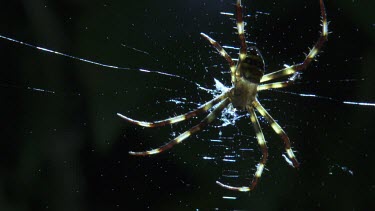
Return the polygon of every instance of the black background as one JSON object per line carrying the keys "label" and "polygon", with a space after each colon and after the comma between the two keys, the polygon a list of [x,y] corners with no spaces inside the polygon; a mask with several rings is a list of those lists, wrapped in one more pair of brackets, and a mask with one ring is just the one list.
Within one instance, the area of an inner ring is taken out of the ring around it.
{"label": "black background", "polygon": [[[374,155],[374,106],[347,105],[343,101],[375,103],[374,87],[375,75],[375,18],[371,11],[375,6],[372,1],[339,0],[326,2],[331,34],[322,54],[306,71],[298,84],[281,92],[271,91],[259,93],[259,99],[290,136],[302,168],[298,170],[289,167],[281,156],[284,150],[281,142],[269,127],[261,121],[270,150],[269,162],[257,189],[250,193],[236,193],[221,188],[214,183],[222,174],[226,164],[219,159],[212,161],[203,160],[204,156],[224,156],[223,149],[212,144],[209,140],[232,137],[234,147],[247,143],[254,151],[248,158],[247,166],[238,167],[251,176],[260,155],[248,117],[238,120],[235,126],[211,127],[165,153],[149,157],[131,157],[127,151],[147,149],[160,145],[198,121],[197,119],[171,127],[146,129],[129,124],[116,116],[117,112],[142,120],[154,120],[186,112],[211,99],[212,95],[197,87],[192,81],[214,90],[214,77],[229,86],[230,81],[225,62],[198,33],[205,32],[224,45],[238,46],[233,20],[219,12],[234,12],[233,1],[78,1],[74,0],[56,1],[19,1],[0,1],[1,35],[97,62],[130,68],[126,70],[106,68],[24,46],[4,39],[0,40],[1,67],[0,84],[1,121],[0,136],[0,210],[126,210],[133,206],[138,210],[204,210],[209,209],[278,210],[369,210],[374,207],[375,186]],[[319,0],[283,1],[242,1],[246,8],[248,40],[255,43],[262,52],[269,71],[280,69],[285,64],[299,63],[318,38],[320,29]],[[177,75],[185,79],[137,71],[140,68]],[[329,98],[304,97],[299,94],[313,94]],[[237,197],[236,200],[223,199],[223,196]],[[175,104],[171,99],[181,100],[183,104]],[[230,52],[235,59],[237,52]],[[213,125],[221,125],[221,119]]]}

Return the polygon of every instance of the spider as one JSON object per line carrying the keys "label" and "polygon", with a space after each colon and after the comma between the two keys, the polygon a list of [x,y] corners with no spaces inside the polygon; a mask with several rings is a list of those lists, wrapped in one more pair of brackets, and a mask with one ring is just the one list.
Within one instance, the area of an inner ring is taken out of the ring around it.
{"label": "spider", "polygon": [[[268,151],[265,139],[255,113],[255,109],[265,118],[275,132],[284,142],[286,153],[292,163],[294,168],[298,168],[299,164],[291,148],[291,144],[287,135],[281,127],[260,103],[257,98],[257,92],[264,90],[281,88],[286,87],[294,83],[301,70],[306,69],[311,62],[316,56],[328,37],[328,26],[325,8],[323,0],[319,0],[322,19],[322,30],[319,39],[307,55],[303,62],[285,68],[265,75],[265,66],[263,58],[259,50],[254,46],[247,46],[245,35],[243,16],[243,10],[241,0],[237,0],[235,17],[240,44],[239,58],[236,64],[219,43],[204,33],[200,33],[228,62],[230,69],[232,87],[227,91],[196,109],[184,114],[163,120],[151,122],[140,121],[132,119],[119,113],[116,115],[134,124],[145,127],[157,127],[172,124],[183,121],[196,116],[213,108],[213,109],[201,122],[178,136],[164,145],[151,150],[138,152],[130,151],[129,154],[137,156],[145,156],[159,153],[169,149],[175,145],[180,143],[206,126],[215,120],[218,115],[230,104],[235,108],[239,110],[245,110],[249,112],[251,120],[262,155],[251,184],[247,186],[242,186],[238,187],[225,184],[219,181],[215,181],[220,186],[227,189],[244,192],[253,190],[256,186],[264,170],[268,155]],[[287,80],[271,83],[264,83],[290,75]]]}

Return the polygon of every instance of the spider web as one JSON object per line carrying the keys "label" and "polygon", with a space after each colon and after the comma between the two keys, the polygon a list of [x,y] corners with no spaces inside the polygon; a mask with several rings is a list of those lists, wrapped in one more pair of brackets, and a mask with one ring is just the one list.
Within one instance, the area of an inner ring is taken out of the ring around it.
{"label": "spider web", "polygon": [[[147,129],[139,128],[122,121],[114,115],[119,112],[136,119],[145,120],[161,119],[192,110],[222,92],[231,83],[226,63],[205,40],[199,37],[200,32],[206,33],[221,43],[233,58],[237,58],[238,46],[234,26],[232,2],[220,2],[213,6],[209,1],[177,5],[171,1],[162,9],[155,3],[139,3],[131,10],[119,2],[94,2],[89,6],[69,1],[63,5],[53,5],[49,2],[37,6],[23,5],[27,15],[36,26],[21,28],[16,27],[17,22],[8,30],[1,32],[2,55],[10,54],[9,60],[4,59],[0,85],[4,96],[13,98],[6,106],[21,105],[5,116],[6,121],[15,118],[19,122],[12,135],[6,132],[14,123],[3,129],[7,137],[20,145],[4,144],[4,154],[12,158],[7,149],[13,149],[18,152],[12,160],[27,160],[27,153],[35,155],[34,149],[42,151],[32,162],[29,170],[26,162],[19,164],[21,170],[33,173],[33,185],[57,168],[69,175],[79,174],[77,181],[68,183],[69,190],[59,189],[60,193],[83,192],[86,188],[79,182],[100,183],[90,190],[100,195],[109,192],[109,197],[103,197],[107,207],[126,207],[120,193],[128,191],[134,194],[134,204],[144,208],[159,208],[165,205],[155,202],[166,193],[168,201],[174,201],[173,206],[190,208],[227,207],[227,201],[237,201],[230,208],[241,208],[244,201],[249,200],[248,196],[219,189],[213,182],[218,179],[234,185],[247,185],[251,180],[260,154],[248,114],[226,109],[214,124],[163,155],[146,158],[127,158],[126,151],[150,149],[166,142],[198,122],[203,116],[171,127]],[[341,29],[337,24],[331,24],[333,33],[318,61],[309,67],[295,86],[284,90],[275,90],[259,93],[259,100],[290,136],[297,157],[303,164],[298,174],[285,162],[283,144],[261,117],[260,122],[270,149],[270,158],[258,188],[260,194],[251,199],[268,201],[281,192],[290,192],[297,187],[306,188],[309,183],[319,182],[319,187],[326,187],[334,193],[326,198],[338,200],[343,197],[330,180],[346,178],[350,188],[355,189],[355,180],[362,179],[358,162],[370,157],[363,141],[352,142],[372,135],[368,117],[374,114],[374,96],[371,91],[374,75],[369,72],[374,64],[370,62],[371,54],[366,47],[344,36],[350,33],[357,39],[369,39],[354,22],[353,27]],[[318,37],[319,10],[317,2],[302,1],[295,4],[271,1],[246,3],[248,41],[261,49],[269,72],[303,60],[303,55]],[[35,6],[46,15],[52,11],[56,21],[42,21],[35,15]],[[209,199],[209,206],[191,199],[191,195],[180,195],[179,190]],[[341,10],[328,10],[329,17],[346,19]],[[12,169],[7,159],[2,159],[4,169]],[[86,166],[89,170],[79,169],[78,159]],[[347,46],[350,51],[341,51],[335,46]],[[49,198],[41,204],[54,207]],[[13,173],[8,173],[3,181],[9,181]],[[308,199],[318,192],[312,190]],[[59,115],[59,108],[66,114]],[[62,123],[64,117],[71,120]],[[29,177],[20,177],[23,182]],[[353,161],[358,156],[362,158]]]}

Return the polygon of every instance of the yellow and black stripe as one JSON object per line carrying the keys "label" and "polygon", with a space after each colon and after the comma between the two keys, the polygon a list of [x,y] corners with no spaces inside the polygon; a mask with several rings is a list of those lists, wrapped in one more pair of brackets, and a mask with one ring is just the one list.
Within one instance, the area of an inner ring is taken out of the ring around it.
{"label": "yellow and black stripe", "polygon": [[313,47],[309,52],[304,61],[301,63],[287,67],[281,70],[270,73],[263,76],[260,82],[264,82],[276,79],[282,77],[294,74],[295,73],[303,70],[307,68],[307,67],[320,51],[323,45],[328,39],[328,27],[327,16],[324,3],[323,0],[320,0],[320,5],[322,20],[322,29],[321,34],[318,40]]}
{"label": "yellow and black stripe", "polygon": [[283,88],[288,86],[294,83],[290,81],[281,81],[283,82],[279,82],[264,84],[262,84],[257,87],[257,91],[261,91],[269,89],[274,89]]}
{"label": "yellow and black stripe", "polygon": [[254,106],[258,111],[267,121],[271,126],[274,131],[279,135],[284,142],[286,152],[289,158],[292,162],[294,167],[297,168],[299,167],[299,164],[291,148],[291,144],[289,138],[285,132],[281,127],[264,108],[259,102],[256,98],[256,100],[252,102]]}
{"label": "yellow and black stripe", "polygon": [[243,10],[241,2],[241,0],[237,0],[236,7],[236,21],[238,34],[240,42],[240,51],[239,58],[240,62],[244,60],[246,58],[247,54],[247,47],[245,33],[243,17]]}
{"label": "yellow and black stripe", "polygon": [[157,127],[172,124],[186,120],[192,117],[194,117],[209,110],[210,109],[215,105],[221,101],[228,97],[229,90],[210,101],[204,104],[197,109],[193,111],[174,117],[163,120],[162,120],[151,122],[140,121],[132,119],[119,113],[117,113],[118,116],[129,122],[140,126],[147,127]]}
{"label": "yellow and black stripe", "polygon": [[254,177],[250,186],[242,186],[240,187],[232,186],[225,184],[221,183],[220,181],[216,181],[217,184],[224,188],[231,190],[243,192],[247,192],[253,190],[256,186],[259,180],[260,179],[266,164],[268,156],[268,150],[264,136],[259,123],[255,112],[253,107],[248,105],[247,109],[250,114],[250,118],[260,147],[262,152],[262,157],[258,165],[257,164],[257,169],[254,175]]}
{"label": "yellow and black stripe", "polygon": [[181,134],[175,138],[164,145],[161,146],[157,148],[151,150],[138,152],[130,151],[129,154],[139,156],[144,156],[148,155],[157,154],[166,150],[169,149],[175,145],[180,143],[187,138],[199,131],[210,123],[215,120],[217,116],[221,113],[224,108],[227,107],[230,102],[228,98],[226,98],[210,113],[198,124],[193,127],[187,131]]}
{"label": "yellow and black stripe", "polygon": [[225,51],[219,43],[204,33],[201,33],[202,36],[209,41],[212,45],[220,54],[221,55],[226,59],[230,67],[231,73],[231,79],[232,85],[235,81],[235,74],[236,66],[234,62],[227,52]]}
{"label": "yellow and black stripe", "polygon": [[250,114],[250,118],[258,141],[258,143],[261,149],[262,153],[262,157],[258,165],[251,185],[251,189],[254,189],[258,182],[258,181],[260,178],[264,169],[268,156],[268,151],[265,139],[259,123],[255,112],[253,107],[252,106],[248,106],[247,109]]}

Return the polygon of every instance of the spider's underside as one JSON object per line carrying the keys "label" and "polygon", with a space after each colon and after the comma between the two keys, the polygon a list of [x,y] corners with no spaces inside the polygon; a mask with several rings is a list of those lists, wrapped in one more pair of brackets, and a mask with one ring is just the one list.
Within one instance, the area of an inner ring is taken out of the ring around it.
{"label": "spider's underside", "polygon": [[[322,19],[322,31],[320,37],[302,63],[296,64],[274,72],[264,75],[265,66],[264,61],[258,49],[254,46],[247,47],[245,35],[243,16],[241,0],[237,0],[236,7],[236,18],[237,28],[240,44],[239,58],[237,64],[232,59],[222,47],[214,40],[202,32],[201,35],[210,42],[215,49],[227,60],[231,71],[231,76],[232,88],[193,111],[174,117],[163,120],[151,122],[137,121],[118,113],[118,116],[132,123],[145,127],[154,127],[177,123],[185,120],[207,111],[217,105],[201,122],[164,145],[151,150],[139,152],[128,152],[132,155],[144,156],[159,153],[168,149],[179,143],[209,124],[231,103],[236,108],[240,110],[247,110],[250,114],[250,118],[259,144],[262,152],[262,157],[257,167],[252,183],[248,186],[236,187],[224,184],[218,181],[216,183],[225,188],[238,191],[249,191],[254,189],[258,181],[261,176],[267,160],[268,152],[265,139],[258,121],[255,111],[256,110],[264,117],[276,133],[280,136],[284,143],[286,152],[294,167],[298,168],[299,164],[291,148],[291,144],[289,139],[285,132],[260,103],[257,98],[257,92],[262,90],[282,88],[293,84],[299,72],[305,69],[316,56],[326,40],[328,36],[328,26],[325,8],[323,0],[319,0]],[[270,83],[263,83],[270,81],[291,75],[287,80]]]}

